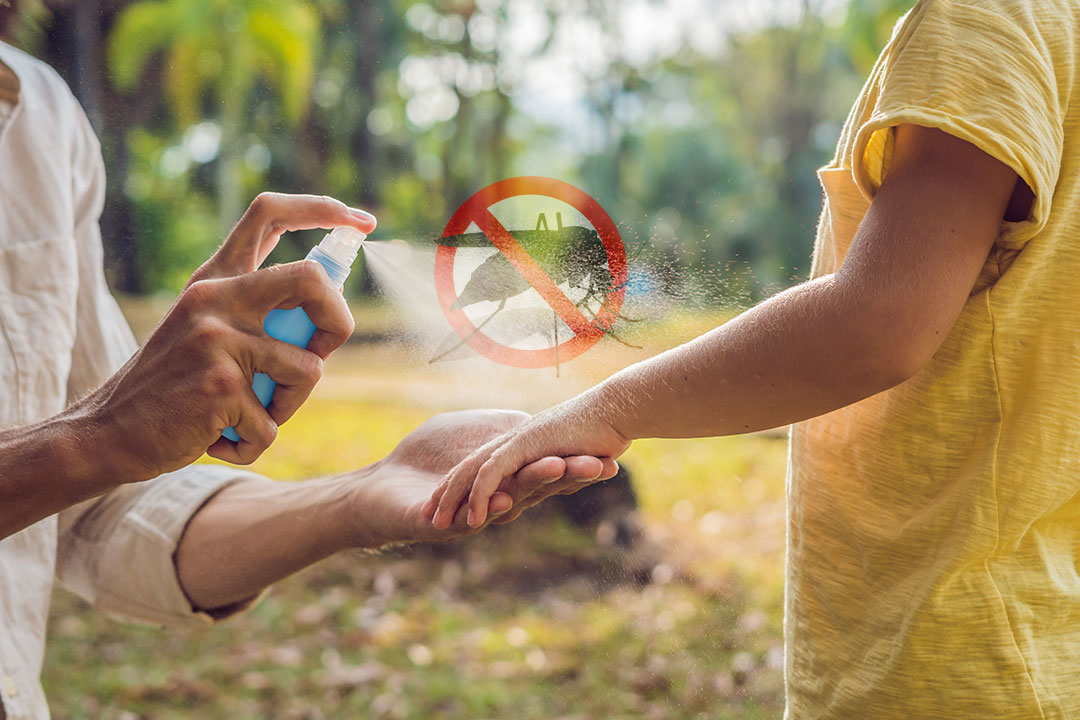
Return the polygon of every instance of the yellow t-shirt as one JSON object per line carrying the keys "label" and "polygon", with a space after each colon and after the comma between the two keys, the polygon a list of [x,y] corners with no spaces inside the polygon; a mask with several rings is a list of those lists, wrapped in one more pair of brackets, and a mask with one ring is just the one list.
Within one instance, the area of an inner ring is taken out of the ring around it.
{"label": "yellow t-shirt", "polygon": [[788,485],[788,576],[785,625],[788,718],[1080,718],[1080,137],[1080,3],[1076,0],[923,0],[899,23],[848,119],[834,161],[819,173],[827,197],[816,242],[812,275],[834,273],[888,168],[895,126],[905,123],[936,127],[968,141],[1014,168],[1036,194],[1031,214],[1026,222],[1005,223],[963,312],[936,355],[916,376],[896,388],[792,428]]}

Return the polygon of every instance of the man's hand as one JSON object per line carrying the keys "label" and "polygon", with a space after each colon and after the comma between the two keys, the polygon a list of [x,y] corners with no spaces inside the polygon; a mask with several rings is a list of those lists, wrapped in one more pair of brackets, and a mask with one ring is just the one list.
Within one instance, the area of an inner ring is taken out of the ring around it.
{"label": "man's hand", "polygon": [[[119,482],[147,479],[187,465],[205,452],[222,459],[247,464],[256,459],[274,440],[278,425],[286,421],[307,397],[321,373],[323,360],[352,334],[353,321],[346,304],[321,267],[314,262],[304,261],[257,270],[285,230],[350,226],[367,233],[374,229],[374,217],[326,197],[265,194],[258,196],[220,249],[198,270],[172,308],[140,350],[103,387],[86,398],[76,410],[109,432],[105,450],[116,458]],[[268,337],[262,323],[270,309],[302,306],[318,328],[307,350]],[[265,372],[279,384],[270,408],[262,408],[250,387],[255,372]],[[223,428],[234,426],[242,441],[236,444],[220,437]]]}
{"label": "man's hand", "polygon": [[464,509],[437,530],[421,510],[446,474],[482,445],[527,422],[530,417],[525,413],[494,410],[444,413],[429,420],[404,439],[388,457],[368,469],[369,475],[355,486],[350,513],[355,520],[355,545],[371,547],[397,542],[448,540],[482,529],[492,517],[508,522],[526,509],[555,494],[570,494],[593,482],[608,479],[617,472],[617,465],[611,457],[578,455],[537,457],[531,464],[521,463],[509,470],[498,492],[492,491],[484,500],[484,520],[467,525]]}
{"label": "man's hand", "polygon": [[[255,479],[229,486],[211,499],[190,521],[175,555],[181,585],[197,608],[220,608],[250,597],[271,584],[337,551],[353,548],[375,548],[400,542],[443,541],[478,531],[465,525],[463,512],[448,531],[435,531],[420,510],[446,472],[477,446],[517,426],[529,417],[523,413],[493,410],[480,410],[442,414],[431,419],[407,436],[388,457],[359,471],[302,483],[279,483]],[[546,457],[517,472],[492,499],[490,507],[502,522],[555,493],[566,494],[614,475],[618,468],[611,458],[581,457]]]}
{"label": "man's hand", "polygon": [[500,497],[514,488],[522,474],[540,463],[552,461],[561,456],[567,456],[567,464],[575,457],[617,458],[628,448],[629,442],[614,429],[599,419],[590,420],[586,409],[588,400],[586,395],[554,407],[520,424],[495,437],[448,470],[448,474],[422,506],[422,515],[437,530],[460,526],[463,513],[466,527],[478,528],[490,521],[490,514],[502,512]]}

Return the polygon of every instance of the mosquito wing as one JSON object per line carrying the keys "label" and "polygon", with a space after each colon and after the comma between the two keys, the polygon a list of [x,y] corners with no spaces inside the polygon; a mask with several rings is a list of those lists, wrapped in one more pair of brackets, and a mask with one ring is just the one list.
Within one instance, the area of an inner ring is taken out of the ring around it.
{"label": "mosquito wing", "polygon": [[[484,334],[503,345],[512,346],[534,336],[540,336],[549,344],[553,335],[553,312],[547,309],[535,308],[519,308],[496,313],[483,327]],[[475,356],[475,352],[455,331],[451,331],[440,343],[429,362],[452,360]]]}
{"label": "mosquito wing", "polygon": [[[507,259],[501,252],[496,252],[475,269],[459,296],[451,306],[454,311],[484,301],[499,302],[510,299],[530,289],[530,284]],[[566,262],[564,252],[566,231],[577,228],[568,228],[564,230],[548,231],[514,230],[509,233],[556,284],[567,280]],[[492,248],[491,240],[482,233],[468,233],[440,238],[439,246],[472,248],[479,247]]]}
{"label": "mosquito wing", "polygon": [[451,306],[451,310],[458,310],[482,301],[500,302],[523,293],[530,288],[529,284],[501,253],[497,252],[489,257],[474,270],[462,291]]}

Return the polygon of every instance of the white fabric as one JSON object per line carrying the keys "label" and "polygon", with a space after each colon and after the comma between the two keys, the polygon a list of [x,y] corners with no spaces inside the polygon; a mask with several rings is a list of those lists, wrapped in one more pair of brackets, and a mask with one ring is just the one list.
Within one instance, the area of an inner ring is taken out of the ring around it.
{"label": "white fabric", "polygon": [[[0,93],[0,428],[35,422],[56,414],[109,377],[136,349],[135,341],[106,285],[98,221],[104,201],[105,177],[98,142],[82,110],[62,80],[48,66],[0,42],[0,60],[18,79],[19,94]],[[42,720],[50,716],[39,681],[50,597],[55,580],[113,615],[165,625],[212,622],[209,616],[194,611],[180,588],[172,558],[188,519],[219,489],[250,474],[222,466],[193,466],[147,483],[126,486],[48,518],[0,542],[0,716],[13,720]]]}

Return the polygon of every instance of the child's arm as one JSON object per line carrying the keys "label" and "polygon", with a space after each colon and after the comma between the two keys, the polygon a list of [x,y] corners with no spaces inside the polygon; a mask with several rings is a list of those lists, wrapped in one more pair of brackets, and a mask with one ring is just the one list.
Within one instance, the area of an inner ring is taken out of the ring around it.
{"label": "child's arm", "polygon": [[785,425],[827,413],[899,384],[919,370],[937,350],[961,312],[996,237],[1014,191],[1027,189],[1012,169],[968,143],[937,130],[908,125],[898,128],[892,162],[887,176],[861,224],[839,272],[782,292],[696,340],[623,370],[582,395],[545,412],[481,449],[453,469],[425,507],[437,528],[446,527],[468,494],[470,525],[484,523],[489,498],[505,478],[529,462],[547,455],[618,456],[636,438],[711,436],[750,432]]}

